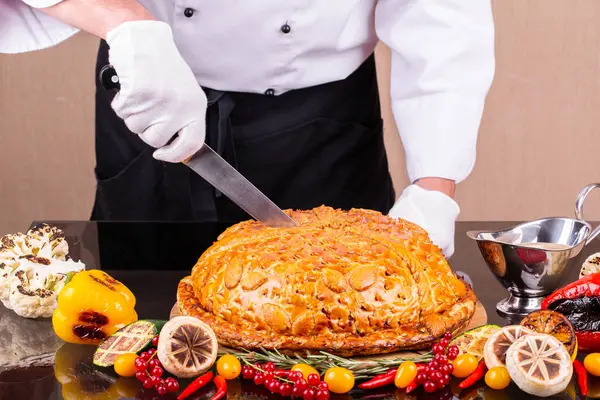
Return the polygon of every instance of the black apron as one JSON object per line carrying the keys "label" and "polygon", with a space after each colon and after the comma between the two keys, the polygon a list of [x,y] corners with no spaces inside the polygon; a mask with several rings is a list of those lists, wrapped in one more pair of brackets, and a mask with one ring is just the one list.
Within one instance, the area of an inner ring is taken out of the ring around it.
{"label": "black apron", "polygon": [[[208,98],[206,142],[282,209],[308,209],[322,205],[344,209],[365,208],[387,213],[395,200],[385,149],[374,58],[373,54],[352,74],[344,80],[292,91],[280,95],[225,92],[204,88]],[[109,105],[113,96],[96,83],[96,169],[97,189],[91,220],[238,222],[251,217],[185,165],[157,161],[151,156],[154,150],[130,131]],[[97,61],[96,76],[101,68],[108,63],[108,45],[101,40]]]}

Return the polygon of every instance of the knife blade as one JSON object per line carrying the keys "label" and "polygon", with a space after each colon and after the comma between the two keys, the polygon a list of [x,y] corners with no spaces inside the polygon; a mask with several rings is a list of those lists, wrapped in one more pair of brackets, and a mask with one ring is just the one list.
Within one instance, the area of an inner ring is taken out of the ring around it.
{"label": "knife blade", "polygon": [[[293,219],[285,213],[265,195],[232,166],[205,143],[199,151],[183,162],[185,164],[254,218],[265,225],[273,227],[293,227],[297,225]],[[119,76],[111,65],[105,65],[99,73],[99,79],[104,90],[120,90]]]}
{"label": "knife blade", "polygon": [[293,227],[297,225],[294,220],[286,214],[274,203],[232,166],[207,145],[203,145],[199,151],[182,163],[186,165],[234,202],[255,219],[268,226],[275,227]]}

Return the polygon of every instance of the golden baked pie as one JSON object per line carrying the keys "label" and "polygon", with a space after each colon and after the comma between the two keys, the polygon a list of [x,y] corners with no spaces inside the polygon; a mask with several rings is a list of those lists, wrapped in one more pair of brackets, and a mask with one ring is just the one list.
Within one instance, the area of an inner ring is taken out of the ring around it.
{"label": "golden baked pie", "polygon": [[406,349],[426,348],[448,331],[458,331],[466,326],[475,312],[476,300],[473,291],[452,272],[440,249],[431,242],[426,232],[418,226],[403,220],[396,221],[378,212],[360,209],[344,211],[320,207],[309,211],[286,211],[300,226],[291,228],[269,228],[255,221],[246,221],[228,228],[199,259],[191,274],[180,282],[178,289],[178,305],[182,314],[194,316],[209,324],[222,345],[250,350],[262,347],[290,353],[297,350],[326,351],[342,355],[365,355],[386,353]]}

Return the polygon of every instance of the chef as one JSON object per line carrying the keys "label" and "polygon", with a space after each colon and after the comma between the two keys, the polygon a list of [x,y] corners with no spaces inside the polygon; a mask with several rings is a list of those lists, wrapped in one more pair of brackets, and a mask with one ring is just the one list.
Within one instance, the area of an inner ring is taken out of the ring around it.
{"label": "chef", "polygon": [[[376,210],[420,224],[449,258],[454,250],[454,227],[460,208],[453,198],[456,184],[464,180],[474,167],[477,138],[485,100],[494,75],[494,32],[490,0],[267,0],[241,1],[171,0],[2,0],[0,7],[0,53],[27,52],[55,45],[82,29],[100,38],[96,74],[105,64],[113,65],[121,81],[118,94],[96,88],[96,167],[97,189],[92,219],[113,220],[188,220],[236,222],[249,216],[182,163],[206,142],[282,208],[308,209],[323,204],[338,208],[360,207]],[[379,39],[391,48],[391,104],[405,150],[410,185],[397,197],[393,189],[386,156],[373,51]]]}

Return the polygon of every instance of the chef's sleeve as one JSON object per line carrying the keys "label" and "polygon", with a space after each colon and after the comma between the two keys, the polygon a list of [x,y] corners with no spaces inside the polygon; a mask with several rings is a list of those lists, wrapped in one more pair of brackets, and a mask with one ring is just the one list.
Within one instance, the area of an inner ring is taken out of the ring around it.
{"label": "chef's sleeve", "polygon": [[0,53],[21,53],[48,48],[57,44],[69,38],[79,31],[79,30],[43,13],[38,9],[53,6],[63,0],[0,0]]}
{"label": "chef's sleeve", "polygon": [[391,49],[391,105],[405,150],[408,174],[411,183],[423,177],[439,177],[461,182],[471,173],[476,160],[476,143],[486,97],[493,79],[495,68],[494,45],[494,29],[491,0],[379,0],[375,14],[375,25],[378,37]]}

